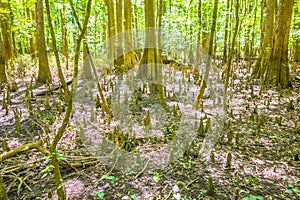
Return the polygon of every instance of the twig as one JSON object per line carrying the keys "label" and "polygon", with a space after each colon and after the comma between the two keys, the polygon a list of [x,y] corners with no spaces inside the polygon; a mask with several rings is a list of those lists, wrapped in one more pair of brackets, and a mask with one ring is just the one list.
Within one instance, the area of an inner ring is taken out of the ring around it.
{"label": "twig", "polygon": [[150,159],[148,159],[147,162],[144,167],[134,178],[136,179],[144,172],[148,165],[150,161]]}

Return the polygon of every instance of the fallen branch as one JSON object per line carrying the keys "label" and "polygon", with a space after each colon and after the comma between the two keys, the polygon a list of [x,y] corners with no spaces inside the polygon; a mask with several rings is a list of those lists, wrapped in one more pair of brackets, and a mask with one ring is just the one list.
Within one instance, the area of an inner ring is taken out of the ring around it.
{"label": "fallen branch", "polygon": [[45,153],[48,151],[44,148],[42,148],[42,146],[47,140],[47,138],[44,138],[36,142],[32,143],[25,144],[15,148],[9,151],[5,152],[1,154],[0,155],[0,163],[7,159],[12,157],[21,153],[32,149],[36,149],[41,151],[42,153],[46,152]]}
{"label": "fallen branch", "polygon": [[[62,87],[61,85],[57,85],[49,89],[41,91],[35,94],[34,96],[44,96],[48,94],[54,92],[52,91],[58,90]],[[66,84],[69,85],[71,84],[73,80],[72,79],[68,81],[67,80]]]}

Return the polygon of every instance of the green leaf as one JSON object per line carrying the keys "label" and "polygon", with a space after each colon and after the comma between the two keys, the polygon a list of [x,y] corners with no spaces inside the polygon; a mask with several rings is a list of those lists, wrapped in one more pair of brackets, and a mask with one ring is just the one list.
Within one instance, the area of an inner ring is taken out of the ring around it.
{"label": "green leaf", "polygon": [[288,189],[284,192],[287,193],[292,193],[293,191],[289,189]]}
{"label": "green leaf", "polygon": [[263,200],[263,197],[261,196],[253,196],[255,200]]}
{"label": "green leaf", "polygon": [[103,175],[101,179],[108,180],[113,181],[111,182],[115,182],[119,179],[113,176],[109,176],[105,175],[104,176]]}
{"label": "green leaf", "polygon": [[292,189],[295,193],[300,193],[300,192],[299,188],[296,187]]}
{"label": "green leaf", "polygon": [[130,198],[134,200],[137,200],[137,196],[134,194],[129,196],[131,197]]}
{"label": "green leaf", "polygon": [[155,176],[153,176],[153,180],[156,182],[159,182],[160,178],[161,177]]}
{"label": "green leaf", "polygon": [[293,181],[293,183],[297,183],[300,182],[300,179],[297,179]]}
{"label": "green leaf", "polygon": [[97,195],[99,199],[103,199],[105,195],[104,192],[93,191],[95,192],[93,193]]}

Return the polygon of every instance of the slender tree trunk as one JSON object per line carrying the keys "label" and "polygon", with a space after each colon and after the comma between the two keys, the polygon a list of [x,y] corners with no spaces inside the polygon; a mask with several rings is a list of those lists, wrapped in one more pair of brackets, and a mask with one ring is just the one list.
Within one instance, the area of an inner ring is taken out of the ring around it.
{"label": "slender tree trunk", "polygon": [[[297,39],[295,41],[294,49],[294,53],[293,58],[294,56],[294,62],[300,62],[300,36],[298,35]],[[300,17],[296,18],[294,14],[294,20],[295,29],[299,31],[300,31]],[[298,6],[295,6],[295,8],[294,13],[299,13],[300,11],[300,4],[298,1]]]}
{"label": "slender tree trunk", "polygon": [[222,63],[224,65],[226,64],[227,60],[228,47],[228,43],[230,24],[229,22],[231,17],[231,11],[230,0],[227,0],[226,7],[226,14],[225,25],[224,42],[223,54]]}
{"label": "slender tree trunk", "polygon": [[259,54],[256,62],[252,72],[252,77],[258,77],[260,76],[260,72],[262,57],[262,51],[264,36],[266,25],[265,26],[266,22],[265,17],[264,7],[266,7],[266,0],[262,0],[261,6],[260,21],[260,27],[261,31],[260,42]]}
{"label": "slender tree trunk", "polygon": [[[251,37],[251,41],[249,53],[249,57],[251,57],[248,59],[252,59],[253,54],[254,55],[253,51],[253,47],[255,42],[255,31],[254,31],[256,26],[257,12],[258,5],[257,4],[257,0],[255,0],[254,16],[254,19],[252,27]],[[249,62],[251,66],[251,62],[249,60]]]}
{"label": "slender tree trunk", "polygon": [[132,7],[131,0],[125,0],[124,3],[124,16],[125,22],[124,20],[125,36],[125,64],[126,68],[130,68],[136,66],[137,64],[136,58],[134,54],[133,44],[132,37],[132,30],[131,26],[132,18]]}
{"label": "slender tree trunk", "polygon": [[47,54],[45,40],[44,23],[43,4],[43,0],[37,0],[36,5],[36,13],[37,27],[36,31],[37,45],[37,52],[38,50],[37,56],[39,61],[39,65],[38,76],[37,82],[42,83],[50,83],[52,79],[49,67],[48,59]]}
{"label": "slender tree trunk", "polygon": [[[122,35],[123,25],[123,17],[122,13],[123,9],[123,0],[116,0],[116,12],[117,30],[117,36],[118,34],[117,41],[117,54],[115,62],[116,65],[120,66],[124,64],[123,39]],[[124,18],[126,18],[125,11],[124,13]],[[126,5],[125,8],[126,10]]]}
{"label": "slender tree trunk", "polygon": [[210,55],[211,55],[213,51],[213,47],[214,35],[216,30],[216,26],[217,16],[218,6],[219,0],[215,0],[214,2],[214,6],[212,22],[210,34],[209,46],[208,53],[209,55],[206,62],[206,67],[204,76],[201,81],[200,88],[196,98],[196,100],[193,106],[194,106],[195,109],[199,109],[201,104],[205,89],[206,89],[207,85],[206,81],[207,81],[211,65],[211,60]]}
{"label": "slender tree trunk", "polygon": [[[29,41],[29,52],[31,56],[32,59],[35,59],[36,57],[36,45],[34,39],[35,35],[34,37],[34,33],[31,32],[30,34]],[[27,8],[26,11],[28,19],[32,20],[30,21],[35,21],[34,14],[35,13],[31,11],[30,8]]]}
{"label": "slender tree trunk", "polygon": [[[11,27],[9,20],[10,19],[8,13],[1,13],[0,23],[1,27],[2,34],[3,40],[3,45],[5,49],[5,57],[6,61],[7,61],[14,58],[14,52],[12,36]],[[8,7],[7,2],[1,1],[0,4],[1,5],[0,8],[4,9],[3,10],[8,12],[9,11]]]}
{"label": "slender tree trunk", "polygon": [[[89,80],[93,79],[93,76],[91,68],[91,56],[87,47],[87,45],[85,45],[85,41],[83,41],[83,60],[82,71],[81,78],[84,80]],[[86,6],[86,4],[84,1],[83,4],[83,11]],[[86,35],[88,30],[87,28],[85,35]]]}
{"label": "slender tree trunk", "polygon": [[281,85],[281,87],[285,88],[291,86],[288,58],[288,43],[290,28],[293,9],[294,0],[280,0],[280,4],[277,16],[275,33],[274,42],[274,47],[271,55],[267,61],[266,70],[265,83],[266,85],[275,86]]}
{"label": "slender tree trunk", "polygon": [[[226,73],[224,89],[225,93],[225,98],[227,94],[227,91],[229,83],[229,78],[231,74],[231,65],[234,54],[234,51],[236,42],[236,38],[238,34],[239,30],[239,0],[236,0],[235,11],[235,18],[236,20],[235,27],[231,43],[231,46],[228,59]],[[225,107],[227,107],[226,105]]]}
{"label": "slender tree trunk", "polygon": [[3,180],[1,174],[0,176],[0,199],[3,200],[8,200],[8,198],[4,185]]}
{"label": "slender tree trunk", "polygon": [[134,34],[134,38],[133,42],[135,57],[136,57],[136,61],[139,62],[141,57],[141,52],[142,52],[140,48],[140,46],[138,42],[139,31],[138,20],[138,13],[137,0],[136,0],[133,6],[134,9],[133,14],[134,20],[133,18],[134,24],[133,22],[134,27],[133,27],[135,31],[133,34]]}
{"label": "slender tree trunk", "polygon": [[0,90],[2,89],[2,85],[7,83],[6,68],[6,67],[5,50],[2,38],[2,34],[0,32]]}
{"label": "slender tree trunk", "polygon": [[294,60],[296,62],[300,62],[300,39],[297,39],[295,43],[295,47]]}
{"label": "slender tree trunk", "polygon": [[162,33],[161,35],[162,28],[162,24],[163,8],[163,0],[156,1],[158,2],[158,17],[157,15],[158,21],[157,25],[158,29],[158,52],[157,63],[160,64],[162,63],[162,49],[161,45]]}
{"label": "slender tree trunk", "polygon": [[52,23],[51,14],[50,9],[49,0],[45,0],[45,3],[48,22],[49,27],[52,40],[52,47],[56,60],[57,67],[58,71],[58,75],[64,91],[65,93],[66,101],[68,101],[69,96],[69,92],[68,87],[63,74],[60,59],[59,54],[57,49],[55,33],[54,34],[54,29]]}
{"label": "slender tree trunk", "polygon": [[66,25],[65,10],[66,9],[65,6],[65,0],[63,2],[63,7],[61,11],[60,9],[61,21],[61,27],[62,41],[62,45],[63,53],[65,58],[65,62],[66,68],[68,71],[69,65],[69,56],[68,39],[67,34],[68,34]]}
{"label": "slender tree trunk", "polygon": [[[200,18],[202,18],[201,14],[202,16],[201,10],[202,4],[202,0],[198,0],[197,16],[198,18],[198,26],[197,39],[197,43],[196,58],[195,65],[197,68],[200,63],[201,55],[201,37],[202,23],[202,19]],[[197,73],[197,70],[195,70],[194,73]]]}
{"label": "slender tree trunk", "polygon": [[[102,102],[103,109],[108,116],[110,116],[111,115],[106,99],[104,95],[103,90],[99,81],[99,78],[98,78],[96,69],[92,58],[91,60],[91,64],[95,80],[96,80],[97,86],[98,91],[101,98]],[[76,25],[77,23],[78,28],[81,33],[86,31],[87,27],[87,22],[85,21],[83,27],[82,27],[77,15],[77,13],[73,4],[73,0],[69,0],[69,4],[70,4],[72,10],[72,14],[75,19]],[[74,61],[75,64],[74,69],[74,74],[77,73],[77,67],[79,60],[80,49],[80,45],[76,43],[81,42],[82,40],[81,36],[78,37],[80,38],[76,41]],[[90,56],[90,52],[88,46],[86,42],[83,42],[83,44],[87,50],[87,51]],[[88,16],[90,15],[90,8],[89,8],[87,13],[86,14],[86,18],[85,20],[88,20]],[[92,0],[89,0],[87,6],[88,4],[88,7]]]}
{"label": "slender tree trunk", "polygon": [[114,7],[114,0],[105,0],[106,6],[107,4],[108,20],[108,30],[109,48],[109,53],[108,57],[110,61],[113,61],[115,57],[115,37],[116,32],[115,29],[115,24]]}

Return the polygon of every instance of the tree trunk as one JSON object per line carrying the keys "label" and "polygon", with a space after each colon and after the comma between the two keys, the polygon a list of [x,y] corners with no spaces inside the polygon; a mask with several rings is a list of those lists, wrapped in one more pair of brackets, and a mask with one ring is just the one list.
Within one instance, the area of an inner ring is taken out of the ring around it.
{"label": "tree trunk", "polygon": [[[117,29],[117,36],[118,34],[117,41],[117,54],[116,58],[115,63],[117,66],[122,66],[124,63],[124,57],[123,46],[122,29],[123,31],[122,25],[123,25],[122,21],[123,17],[122,13],[123,9],[123,0],[116,0],[116,11]],[[126,18],[125,14],[124,12],[124,17]]]}
{"label": "tree trunk", "polygon": [[158,58],[157,47],[157,43],[155,23],[155,7],[154,0],[145,0],[145,46],[143,56],[141,60],[140,67],[141,67],[140,74],[143,78],[154,81],[160,81],[162,76],[162,66],[157,64]]}
{"label": "tree trunk", "polygon": [[162,30],[162,24],[163,8],[163,2],[164,4],[163,0],[159,0],[158,13],[158,52],[157,63],[160,64],[162,63],[162,49],[161,42],[162,32],[161,34]]}
{"label": "tree trunk", "polygon": [[300,39],[297,39],[295,43],[295,47],[294,60],[296,62],[300,62]]}
{"label": "tree trunk", "polygon": [[[132,9],[131,0],[125,0],[124,3],[124,16],[125,22],[124,20],[125,36],[125,64],[126,68],[130,68],[136,66],[137,64],[136,58],[134,54],[132,38],[132,30],[131,26],[132,18]],[[137,30],[137,27],[136,28]]]}
{"label": "tree trunk", "polygon": [[7,61],[14,58],[14,52],[12,36],[10,23],[9,23],[8,7],[7,9],[8,4],[3,1],[1,1],[0,6],[1,4],[0,8],[8,12],[8,13],[5,12],[1,14],[0,22],[2,34],[3,40],[3,45],[5,49],[5,57],[6,61]]}
{"label": "tree trunk", "polygon": [[275,33],[274,40],[274,47],[272,52],[270,52],[270,56],[266,62],[266,69],[265,84],[271,86],[276,86],[280,85],[284,88],[291,86],[290,77],[288,58],[288,43],[290,28],[293,9],[294,0],[281,0],[277,16]]}
{"label": "tree trunk", "polygon": [[0,32],[0,90],[2,89],[2,85],[7,83],[6,68],[5,51],[5,50],[2,39],[2,35]]}
{"label": "tree trunk", "polygon": [[60,10],[61,18],[61,25],[62,41],[63,55],[64,53],[66,69],[68,70],[69,66],[69,56],[67,33],[66,23],[65,12],[65,0],[63,3],[63,7],[61,11]]}
{"label": "tree trunk", "polygon": [[[255,43],[255,32],[252,30],[255,30],[256,24],[258,5],[257,4],[257,0],[255,2],[254,14],[254,18],[252,27],[251,40],[249,56],[249,59],[251,59],[254,54],[253,53],[253,47]],[[251,63],[249,60],[249,65],[251,65]]]}
{"label": "tree trunk", "polygon": [[274,19],[275,13],[275,5],[276,7],[275,1],[271,0],[267,0],[266,3],[267,8],[265,24],[265,29],[264,27],[265,33],[264,38],[262,43],[261,56],[259,65],[260,71],[260,75],[261,91],[264,91],[264,84],[266,68],[266,61],[270,59],[271,53],[272,48],[273,50],[274,31],[274,27],[275,23]]}
{"label": "tree trunk", "polygon": [[266,0],[266,17],[262,16],[263,18],[262,24],[263,24],[262,30],[261,41],[260,53],[252,74],[254,77],[259,75],[261,80],[261,88],[263,91],[264,87],[264,80],[266,68],[265,69],[266,63],[266,62],[269,58],[271,55],[271,51],[273,48],[274,31],[275,21],[275,5],[276,7],[275,1],[271,0]]}
{"label": "tree trunk", "polygon": [[[29,45],[29,52],[31,56],[32,59],[35,59],[36,57],[36,47],[34,39],[34,33],[32,32],[30,32],[29,43],[30,47]],[[35,17],[33,16],[35,16],[34,12],[32,12],[30,8],[27,8],[26,11],[28,19],[32,20],[30,21],[35,21]]]}
{"label": "tree trunk", "polygon": [[[298,35],[295,41],[294,52],[294,61],[296,62],[300,62],[300,36]],[[300,31],[300,18],[294,17],[294,25],[296,30]],[[300,11],[300,4],[298,1],[298,6],[295,6],[295,10],[294,11],[295,13],[299,13]]]}
{"label": "tree trunk", "polygon": [[44,24],[43,4],[43,0],[37,0],[36,5],[36,13],[37,27],[36,31],[37,45],[37,56],[39,61],[39,65],[38,76],[37,82],[42,83],[50,83],[51,81],[51,75],[49,67],[48,59],[47,54],[45,41]]}
{"label": "tree trunk", "polygon": [[208,48],[208,53],[209,55],[206,62],[206,67],[204,76],[201,81],[200,88],[196,98],[196,100],[193,106],[194,106],[195,109],[199,109],[201,104],[202,98],[204,94],[205,90],[207,86],[206,82],[208,78],[208,75],[210,70],[211,64],[211,60],[210,55],[212,54],[213,50],[213,45],[214,37],[216,29],[216,25],[217,17],[218,6],[219,0],[215,0],[214,3],[214,8],[213,12],[212,23],[211,27],[209,44]]}
{"label": "tree trunk", "polygon": [[234,54],[234,50],[236,42],[236,38],[238,34],[239,30],[239,0],[236,0],[235,11],[235,16],[236,20],[234,32],[232,38],[231,45],[230,49],[229,54],[227,65],[226,72],[225,82],[224,86],[225,96],[225,98],[227,94],[227,90],[229,83],[229,78],[231,74],[231,64]]}
{"label": "tree trunk", "polygon": [[45,0],[47,17],[48,21],[48,24],[50,31],[52,42],[52,46],[54,54],[55,55],[58,72],[58,75],[64,91],[65,93],[66,101],[68,100],[69,96],[69,92],[68,87],[63,74],[60,59],[59,54],[57,49],[55,33],[54,34],[54,29],[52,23],[51,15],[50,10],[49,0]]}
{"label": "tree trunk", "polygon": [[[202,0],[198,0],[197,16],[198,18],[198,24],[199,28],[198,26],[197,39],[197,43],[196,58],[195,65],[197,68],[200,63],[201,55],[201,36],[202,22],[202,18],[201,20],[202,16],[201,17],[202,13],[201,10],[202,4]],[[193,73],[196,73],[196,69],[195,72]],[[198,81],[197,79],[196,81]]]}
{"label": "tree trunk", "polygon": [[115,24],[114,7],[114,0],[105,0],[106,6],[107,6],[108,18],[108,31],[109,47],[108,58],[112,63],[115,57],[115,35],[116,33],[115,28]]}
{"label": "tree trunk", "polygon": [[3,180],[1,174],[0,176],[0,199],[3,200],[8,200],[8,198],[4,185]]}

